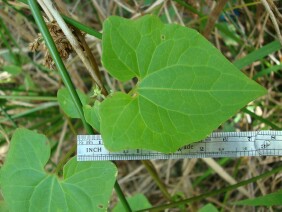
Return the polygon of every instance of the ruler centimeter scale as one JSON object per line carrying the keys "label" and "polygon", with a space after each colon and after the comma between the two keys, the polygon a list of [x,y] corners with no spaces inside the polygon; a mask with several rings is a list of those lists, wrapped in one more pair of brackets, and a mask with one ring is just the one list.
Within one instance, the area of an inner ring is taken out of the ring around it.
{"label": "ruler centimeter scale", "polygon": [[180,148],[175,152],[170,154],[166,154],[154,151],[137,149],[133,150],[126,150],[118,152],[110,152],[104,147],[101,135],[77,135],[77,161],[90,161],[113,160],[144,160],[167,159],[199,158],[233,157],[254,156],[282,156],[282,131],[274,131],[268,130],[266,131],[233,132],[215,132],[205,139],[198,142],[186,145]]}

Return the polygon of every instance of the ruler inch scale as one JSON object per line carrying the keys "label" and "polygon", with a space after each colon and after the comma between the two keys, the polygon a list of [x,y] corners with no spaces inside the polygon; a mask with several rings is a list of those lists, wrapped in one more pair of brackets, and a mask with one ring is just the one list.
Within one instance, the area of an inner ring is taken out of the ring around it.
{"label": "ruler inch scale", "polygon": [[277,131],[267,130],[265,131],[232,132],[215,132],[205,139],[198,142],[188,144],[180,148],[174,153],[167,154],[149,150],[138,149],[132,150],[126,150],[118,152],[110,152],[104,147],[101,135],[77,135],[77,161],[91,161],[114,160],[144,160],[167,159],[201,158],[237,157],[252,156],[282,156],[282,131]]}

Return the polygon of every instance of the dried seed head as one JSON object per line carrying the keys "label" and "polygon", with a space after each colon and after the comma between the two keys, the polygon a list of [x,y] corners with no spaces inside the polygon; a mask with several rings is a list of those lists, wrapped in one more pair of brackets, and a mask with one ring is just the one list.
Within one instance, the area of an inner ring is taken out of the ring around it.
{"label": "dried seed head", "polygon": [[41,44],[40,43],[41,38],[39,37],[37,38],[33,41],[33,42],[29,44],[29,49],[34,52],[34,51],[38,51]]}
{"label": "dried seed head", "polygon": [[[56,22],[52,21],[53,22],[47,22],[47,26],[52,37],[54,41],[61,58],[64,60],[67,60],[70,54],[73,50],[71,45],[65,36],[63,32]],[[46,52],[44,56],[44,60],[43,64],[49,68],[54,70],[55,66],[54,63],[44,42],[43,41],[42,36],[40,33],[37,38],[34,41],[34,42],[29,45],[30,50],[33,51],[38,51],[40,46],[44,47],[40,50]]]}

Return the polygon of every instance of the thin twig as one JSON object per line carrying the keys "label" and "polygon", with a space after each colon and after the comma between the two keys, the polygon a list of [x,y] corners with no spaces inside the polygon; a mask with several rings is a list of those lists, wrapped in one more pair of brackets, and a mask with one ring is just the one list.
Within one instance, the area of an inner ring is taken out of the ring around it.
{"label": "thin twig", "polygon": [[52,15],[48,9],[47,8],[43,1],[44,0],[39,0],[37,1],[40,6],[43,10],[47,16],[50,22],[52,22],[54,19]]}
{"label": "thin twig", "polygon": [[143,15],[144,14],[146,14],[152,12],[155,8],[159,7],[162,3],[163,4],[165,0],[158,0],[156,1],[148,8],[143,12],[141,13],[137,13],[132,16],[131,19],[135,19]]}
{"label": "thin twig", "polygon": [[[210,158],[203,158],[202,160],[211,168],[222,178],[230,184],[232,185],[238,183],[235,179],[226,172],[214,159]],[[239,187],[238,190],[243,194],[249,198],[251,198],[251,196],[247,190],[245,188]]]}
{"label": "thin twig", "polygon": [[95,8],[98,12],[98,13],[101,17],[102,21],[106,19],[106,15],[105,12],[100,6],[96,0],[92,0],[92,2]]}
{"label": "thin twig", "polygon": [[278,38],[278,39],[282,46],[282,37],[280,31],[279,26],[274,15],[274,14],[271,9],[267,1],[265,0],[261,0],[261,1],[269,15],[272,22],[274,26],[274,28],[277,34]]}
{"label": "thin twig", "polygon": [[57,164],[59,160],[60,155],[60,151],[65,137],[67,129],[68,123],[68,121],[65,121],[63,127],[59,140],[56,150],[54,154],[54,163]]}
{"label": "thin twig", "polygon": [[[98,65],[94,56],[91,51],[91,50],[86,42],[84,37],[81,32],[77,29],[75,28],[74,34],[75,32],[75,34],[81,42],[82,45],[85,50],[85,52],[89,60],[93,70],[94,70],[96,75],[99,79],[101,81],[102,81],[101,76]],[[102,83],[102,94],[106,96],[108,95],[108,93]]]}
{"label": "thin twig", "polygon": [[211,32],[214,27],[215,24],[218,19],[219,16],[225,5],[228,1],[229,0],[219,0],[215,7],[212,11],[208,19],[208,21],[204,30],[202,34],[203,34],[204,37],[208,38]]}
{"label": "thin twig", "polygon": [[136,13],[134,9],[133,11],[132,7],[131,9],[130,6],[125,4],[125,2],[122,2],[118,0],[114,0],[114,2],[115,2],[121,7],[129,12],[133,14]]}
{"label": "thin twig", "polygon": [[165,2],[164,5],[164,9],[165,13],[168,23],[170,23],[171,25],[172,22],[169,12],[167,8],[167,2]]}
{"label": "thin twig", "polygon": [[279,11],[279,9],[278,9],[273,1],[274,0],[267,0],[267,1],[269,4],[273,12],[278,19],[278,20],[282,21],[282,15]]}
{"label": "thin twig", "polygon": [[55,168],[54,173],[57,173],[58,174],[62,169],[66,163],[70,158],[76,151],[77,149],[77,145],[75,144],[73,144],[71,148],[64,156],[60,161],[56,167],[56,170]]}
{"label": "thin twig", "polygon": [[174,2],[172,0],[171,2],[172,8],[173,8],[178,19],[180,23],[180,25],[185,26],[185,25],[182,18],[183,16],[180,15],[177,8],[176,7]]}

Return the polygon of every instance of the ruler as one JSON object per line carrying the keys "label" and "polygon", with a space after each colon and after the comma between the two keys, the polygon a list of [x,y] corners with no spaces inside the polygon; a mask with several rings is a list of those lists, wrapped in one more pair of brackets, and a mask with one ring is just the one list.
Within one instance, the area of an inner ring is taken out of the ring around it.
{"label": "ruler", "polygon": [[175,152],[170,154],[166,154],[154,151],[138,149],[130,150],[126,150],[118,152],[110,152],[104,147],[101,135],[77,135],[77,161],[90,161],[113,160],[144,160],[167,159],[199,158],[205,158],[232,157],[255,156],[282,156],[282,131],[274,131],[268,130],[266,131],[231,132],[215,132],[205,139],[198,142],[186,145],[180,148]]}

